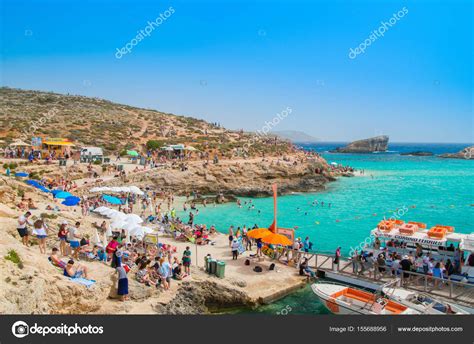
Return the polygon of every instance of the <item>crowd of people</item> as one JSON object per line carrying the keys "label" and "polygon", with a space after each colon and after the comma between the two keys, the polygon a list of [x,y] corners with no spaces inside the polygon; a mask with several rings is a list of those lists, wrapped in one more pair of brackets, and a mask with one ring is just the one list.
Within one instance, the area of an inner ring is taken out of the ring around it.
{"label": "crowd of people", "polygon": [[[462,263],[470,266],[474,266],[474,254],[470,254],[465,262],[462,252],[459,247],[457,249],[452,243],[445,249],[435,253],[424,249],[420,244],[416,243],[414,247],[405,242],[397,240],[388,240],[383,247],[378,237],[376,238],[372,246],[373,250],[368,250],[354,251],[351,257],[353,272],[362,275],[366,274],[370,277],[376,272],[383,275],[402,276],[407,284],[410,277],[410,272],[436,277],[433,281],[435,287],[443,287],[444,283],[439,283],[439,280],[445,280],[450,278],[453,274],[460,275]],[[407,252],[403,254],[399,252]]]}

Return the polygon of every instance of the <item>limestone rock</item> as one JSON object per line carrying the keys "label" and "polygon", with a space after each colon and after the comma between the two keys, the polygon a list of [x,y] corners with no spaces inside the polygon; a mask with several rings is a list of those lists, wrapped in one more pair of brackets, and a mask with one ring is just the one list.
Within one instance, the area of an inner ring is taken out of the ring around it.
{"label": "limestone rock", "polygon": [[359,140],[352,142],[346,146],[337,148],[331,152],[340,153],[371,153],[375,152],[386,151],[388,146],[389,137],[384,135],[383,136],[379,136],[361,140]]}

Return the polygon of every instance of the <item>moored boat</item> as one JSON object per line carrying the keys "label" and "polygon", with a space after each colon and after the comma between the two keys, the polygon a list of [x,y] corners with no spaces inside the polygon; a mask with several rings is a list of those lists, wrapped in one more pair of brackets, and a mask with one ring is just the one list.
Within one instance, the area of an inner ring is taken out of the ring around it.
{"label": "moored boat", "polygon": [[384,287],[382,290],[386,297],[396,302],[398,302],[411,308],[419,311],[423,314],[446,315],[467,315],[472,313],[462,307],[451,302],[443,301],[425,293],[418,292],[399,288]]}
{"label": "moored boat", "polygon": [[416,314],[421,314],[418,310],[413,309],[403,304],[378,295],[376,293],[365,291],[342,285],[326,283],[316,283],[311,286],[313,291],[317,295],[326,308],[334,314],[352,314],[375,315],[393,315]]}

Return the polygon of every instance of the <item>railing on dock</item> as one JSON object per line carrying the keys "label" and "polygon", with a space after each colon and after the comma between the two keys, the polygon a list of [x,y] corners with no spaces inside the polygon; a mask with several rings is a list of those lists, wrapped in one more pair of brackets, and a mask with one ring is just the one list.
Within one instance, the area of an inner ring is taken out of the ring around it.
{"label": "railing on dock", "polygon": [[298,267],[303,258],[307,258],[309,267],[315,271],[329,271],[368,282],[379,284],[381,288],[389,286],[394,286],[426,293],[450,299],[454,302],[460,302],[474,308],[474,285],[467,282],[463,282],[454,280],[450,277],[444,278],[440,278],[425,274],[411,271],[403,271],[400,269],[393,271],[390,267],[386,266],[381,267],[375,262],[370,269],[361,269],[362,263],[354,263],[346,258],[340,258],[337,264],[334,263],[336,255],[332,254],[312,251],[308,252],[293,250],[285,250],[276,258],[279,260],[283,257],[287,258],[290,265]]}

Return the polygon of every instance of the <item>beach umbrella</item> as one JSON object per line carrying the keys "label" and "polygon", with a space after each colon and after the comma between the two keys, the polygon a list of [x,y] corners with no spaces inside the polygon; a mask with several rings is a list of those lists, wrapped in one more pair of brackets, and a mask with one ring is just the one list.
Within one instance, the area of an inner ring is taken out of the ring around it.
{"label": "beach umbrella", "polygon": [[56,190],[52,190],[51,192],[53,195],[54,196],[55,196],[60,193],[65,191],[60,189],[54,189]]}
{"label": "beach umbrella", "polygon": [[138,224],[143,223],[143,219],[139,216],[135,214],[127,214],[127,218],[126,221],[130,223]]}
{"label": "beach umbrella", "polygon": [[30,180],[32,179],[28,180],[27,179],[26,184],[36,187],[39,187],[40,185],[38,181],[34,180]]}
{"label": "beach umbrella", "polygon": [[99,192],[110,191],[110,188],[108,187],[94,187],[90,189],[90,192]]}
{"label": "beach umbrella", "polygon": [[119,228],[121,229],[129,223],[124,220],[119,218],[116,218],[112,221],[111,226],[113,228]]}
{"label": "beach umbrella", "polygon": [[127,218],[127,214],[126,214],[122,212],[117,211],[108,217],[112,220],[121,220],[125,221]]}
{"label": "beach umbrella", "polygon": [[49,193],[52,191],[48,189],[42,185],[38,185],[40,186],[35,187],[42,191],[48,193]]}
{"label": "beach umbrella", "polygon": [[55,198],[65,199],[71,196],[72,196],[72,194],[68,192],[62,191],[60,192],[55,194],[53,193]]}
{"label": "beach umbrella", "polygon": [[127,150],[127,155],[132,156],[139,156],[138,152],[134,150]]}
{"label": "beach umbrella", "polygon": [[112,237],[113,235],[112,231],[111,226],[107,226],[106,232],[105,235],[105,242],[107,245],[107,237]]}
{"label": "beach umbrella", "polygon": [[192,151],[197,151],[197,149],[191,146],[187,146],[186,148],[185,146],[185,150]]}
{"label": "beach umbrella", "polygon": [[280,234],[270,232],[269,234],[261,238],[262,242],[269,244],[276,245],[289,246],[293,244],[292,241],[285,236]]}
{"label": "beach umbrella", "polygon": [[104,206],[100,206],[100,207],[94,209],[93,212],[101,213],[101,212],[106,210],[110,208]]}
{"label": "beach umbrella", "polygon": [[94,232],[92,236],[92,240],[91,240],[93,244],[98,245],[102,245],[102,243],[99,236],[97,229],[98,228],[94,228]]}
{"label": "beach umbrella", "polygon": [[121,213],[117,210],[113,209],[108,208],[110,209],[105,210],[101,212],[101,215],[111,218],[115,216],[119,213]]}
{"label": "beach umbrella", "polygon": [[143,191],[136,186],[131,186],[129,187],[130,191],[131,192],[138,195],[143,195],[144,193]]}
{"label": "beach umbrella", "polygon": [[16,172],[15,175],[17,177],[28,177],[29,175],[28,173],[24,172]]}
{"label": "beach umbrella", "polygon": [[260,239],[265,236],[271,233],[269,229],[267,228],[257,228],[259,229],[255,229],[248,231],[247,236],[256,239]]}
{"label": "beach umbrella", "polygon": [[112,196],[108,195],[104,195],[103,197],[104,201],[105,201],[112,204],[122,204],[122,202],[119,198]]}
{"label": "beach umbrella", "polygon": [[147,227],[141,226],[135,226],[135,227],[129,230],[129,234],[133,236],[135,236],[143,238],[145,235],[153,232],[153,230]]}
{"label": "beach umbrella", "polygon": [[67,197],[61,204],[68,206],[75,206],[80,202],[80,198],[76,196],[69,196],[71,197]]}
{"label": "beach umbrella", "polygon": [[31,146],[31,145],[20,140],[18,140],[14,142],[9,145],[11,147],[27,147]]}

